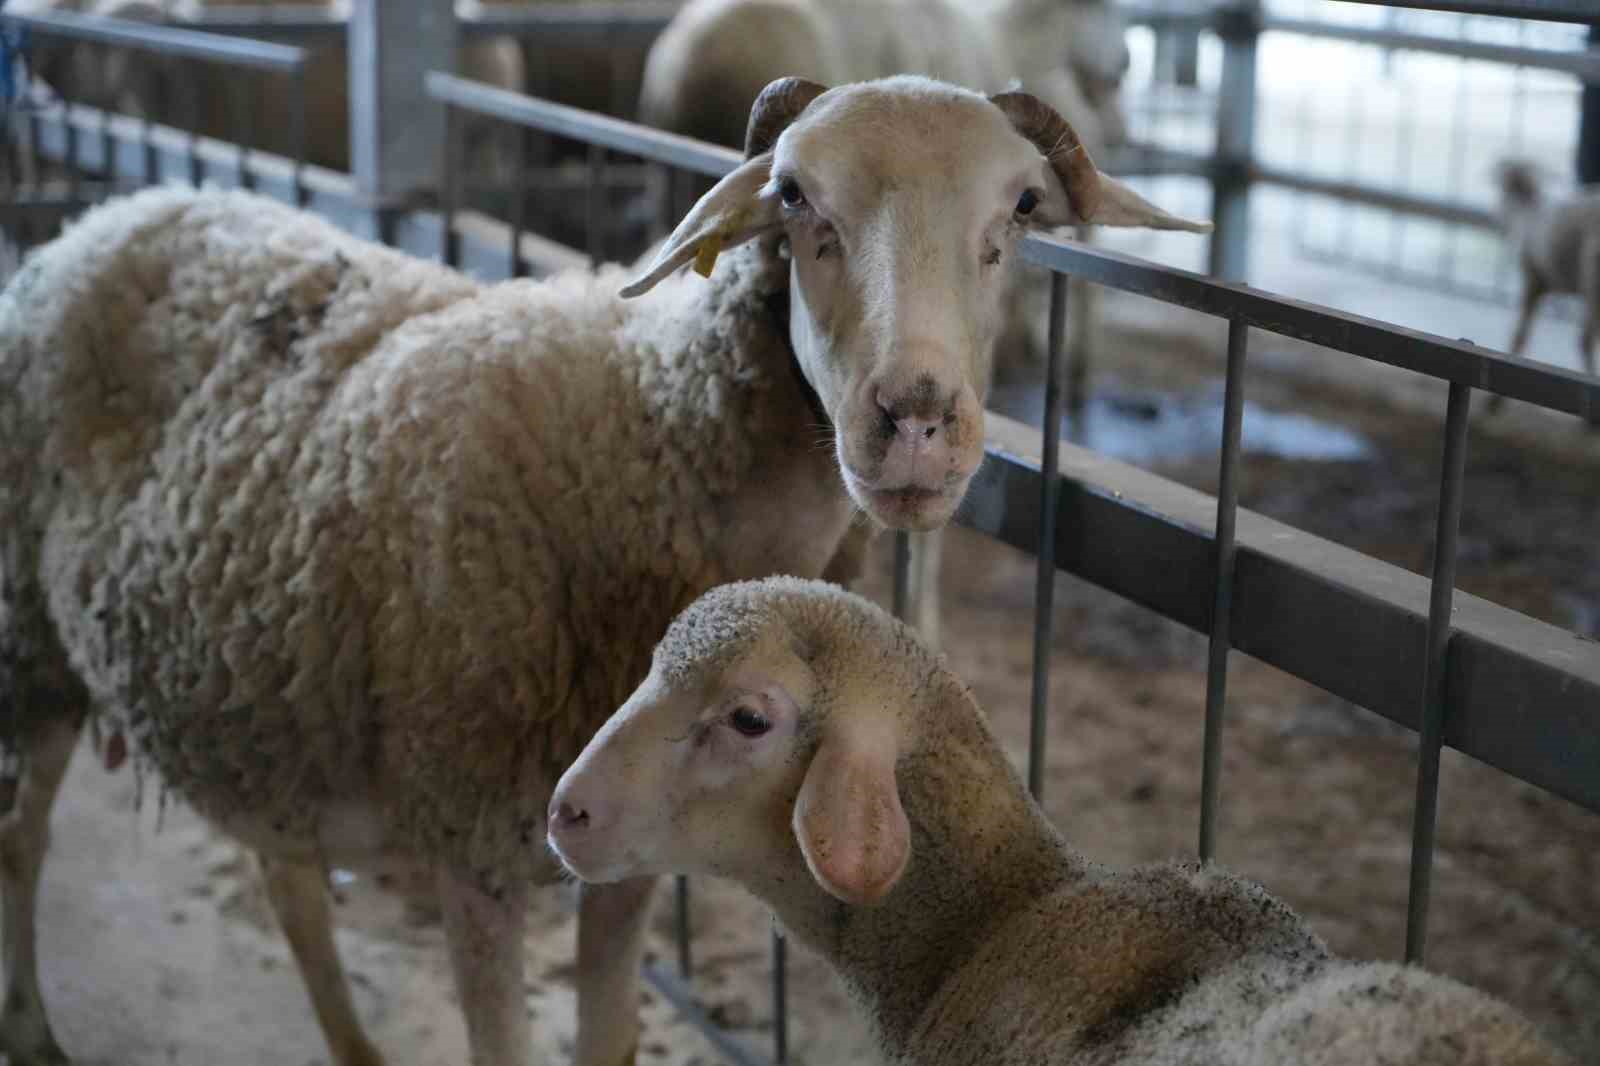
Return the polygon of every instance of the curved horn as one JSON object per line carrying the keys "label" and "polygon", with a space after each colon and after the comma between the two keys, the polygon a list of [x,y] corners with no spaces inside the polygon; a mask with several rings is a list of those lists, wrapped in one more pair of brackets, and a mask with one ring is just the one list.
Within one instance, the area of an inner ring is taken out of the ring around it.
{"label": "curved horn", "polygon": [[827,91],[827,87],[816,82],[797,77],[785,77],[773,81],[764,88],[752,106],[745,141],[745,156],[750,158],[770,150],[784,129],[794,121],[816,97]]}
{"label": "curved horn", "polygon": [[1082,220],[1090,220],[1096,213],[1102,196],[1101,176],[1080,139],[1069,123],[1050,106],[1031,94],[1023,92],[1006,92],[989,97],[990,101],[1002,111],[1019,133],[1033,142],[1050,163],[1065,187],[1074,213]]}

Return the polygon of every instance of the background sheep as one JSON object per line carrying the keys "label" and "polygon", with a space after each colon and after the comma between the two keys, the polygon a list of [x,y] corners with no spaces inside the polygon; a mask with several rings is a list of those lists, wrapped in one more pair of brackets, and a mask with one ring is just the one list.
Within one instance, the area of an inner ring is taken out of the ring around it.
{"label": "background sheep", "polygon": [[[1059,116],[1023,93],[991,99],[919,78],[835,89],[787,80],[772,85],[752,110],[749,158],[695,206],[627,297],[662,290],[636,305],[618,302],[618,272],[491,286],[352,238],[311,217],[250,194],[156,189],[96,210],[30,258],[0,297],[0,507],[17,519],[0,529],[0,736],[26,769],[0,842],[8,968],[0,1047],[21,1061],[60,1061],[37,990],[31,918],[50,802],[79,728],[91,712],[105,716],[186,800],[265,857],[268,888],[339,1064],[378,1061],[355,1019],[330,937],[321,866],[416,862],[434,869],[470,1040],[479,1066],[525,1063],[529,1034],[520,973],[521,921],[528,885],[556,873],[541,844],[544,811],[558,774],[647,669],[650,648],[676,612],[713,583],[776,572],[821,573],[860,507],[877,523],[929,529],[953,513],[983,452],[982,397],[1005,265],[1025,229],[1085,221],[1188,227],[1092,169]],[[579,1063],[612,1065],[633,1053],[639,935],[651,886],[647,879],[584,895],[579,938]],[[730,261],[710,281],[667,278],[691,260],[709,274],[719,253]],[[829,432],[838,460],[815,444]]]}
{"label": "background sheep", "polygon": [[[1590,187],[1548,204],[1537,168],[1526,163],[1508,160],[1499,169],[1502,220],[1508,238],[1516,250],[1522,277],[1522,296],[1519,316],[1507,352],[1520,357],[1525,350],[1536,310],[1545,295],[1567,293],[1581,296],[1585,310],[1579,352],[1586,373],[1596,373],[1595,352],[1600,339],[1600,187]],[[1503,397],[1493,395],[1487,408],[1494,411],[1503,405]],[[1600,414],[1596,414],[1591,423],[1600,427]]]}
{"label": "background sheep", "polygon": [[925,1065],[977,1063],[1321,1063],[1552,1064],[1566,1061],[1507,1006],[1456,982],[1411,967],[1338,961],[1294,913],[1259,887],[1214,867],[1185,863],[1112,870],[1073,851],[1028,795],[967,687],[905,627],[877,607],[832,585],[783,578],[716,588],[674,621],[655,653],[650,674],[563,777],[552,800],[550,840],[569,869],[589,882],[673,872],[734,878],[767,902],[790,932],[833,964],[874,1027],[888,1061]]}

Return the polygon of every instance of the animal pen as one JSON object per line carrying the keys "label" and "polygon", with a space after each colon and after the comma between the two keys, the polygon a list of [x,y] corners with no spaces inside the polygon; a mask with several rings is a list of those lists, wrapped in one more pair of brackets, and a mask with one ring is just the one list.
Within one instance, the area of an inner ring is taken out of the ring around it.
{"label": "animal pen", "polygon": [[[1440,748],[1446,745],[1590,810],[1600,813],[1600,644],[1454,588],[1471,404],[1476,393],[1496,394],[1593,421],[1600,420],[1600,379],[1071,241],[1029,237],[1023,254],[1051,276],[1043,431],[990,414],[986,458],[956,521],[1037,558],[1028,786],[1039,793],[1051,719],[1047,696],[1053,600],[1057,571],[1078,576],[1209,637],[1198,855],[1209,860],[1216,852],[1231,651],[1238,650],[1419,733],[1405,956],[1424,959],[1436,826]],[[25,97],[8,109],[8,148],[26,150],[42,171],[0,207],[9,240],[24,247],[48,238],[63,218],[121,188],[174,180],[254,188],[415,254],[438,257],[486,279],[528,275],[602,259],[611,247],[602,229],[618,173],[650,204],[671,203],[685,174],[718,178],[738,164],[738,153],[447,74],[454,32],[426,46],[406,41],[402,6],[448,21],[449,4],[433,0],[379,10],[378,0],[357,0],[348,30],[354,98],[398,85],[406,95],[354,120],[351,175],[252,149],[249,131],[232,143],[73,102],[67,86],[54,102]],[[1428,579],[1240,508],[1238,471],[1252,329],[1312,343],[1353,358],[1402,368],[1446,384],[1431,570]],[[1226,373],[1216,498],[1062,441],[1068,276],[1214,316],[1227,322]],[[1287,173],[1255,161],[1251,104],[1260,10],[1248,5],[1214,16],[1225,49],[1215,159],[1185,164],[1213,182],[1219,231],[1210,255],[1216,274],[1233,275],[1242,265],[1251,182],[1274,182],[1457,219],[1467,210]],[[14,57],[48,40],[100,43],[173,59],[267,72],[285,84],[294,142],[304,146],[306,48],[222,34],[54,15],[4,18]],[[485,121],[512,147],[512,191],[562,178],[543,140],[555,136],[585,145],[580,161],[566,163],[562,188],[580,190],[588,244],[581,254],[539,235],[524,196],[512,195],[501,219],[476,208],[459,166],[465,129]],[[773,1046],[767,1053],[719,1029],[696,1004],[687,883],[678,881],[676,961],[648,964],[647,976],[732,1062],[783,1062],[788,1060],[784,939],[772,935]],[[1581,0],[1436,0],[1406,6],[1582,22],[1595,16]],[[547,32],[594,31],[596,15],[574,8],[529,17]],[[895,605],[903,614],[910,572],[908,539],[901,533],[895,551]],[[439,123],[419,136],[395,135],[426,103]],[[277,29],[314,36],[336,32],[314,19],[278,19]],[[1574,59],[1572,71],[1594,77],[1600,57]],[[647,32],[658,12],[645,12],[625,32]],[[1164,174],[1176,166],[1170,153],[1147,166]],[[505,31],[509,16],[464,33]],[[436,183],[435,201],[407,195]],[[671,223],[656,210],[651,226]]]}

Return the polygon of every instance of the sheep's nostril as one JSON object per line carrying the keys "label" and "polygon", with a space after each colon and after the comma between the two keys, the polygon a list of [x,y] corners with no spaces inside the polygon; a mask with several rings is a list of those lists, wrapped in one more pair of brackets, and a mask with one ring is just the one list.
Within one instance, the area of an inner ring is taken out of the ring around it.
{"label": "sheep's nostril", "polygon": [[569,803],[563,802],[558,806],[555,820],[557,825],[568,828],[586,826],[589,821],[589,815],[587,811],[573,806]]}
{"label": "sheep's nostril", "polygon": [[929,439],[933,437],[937,431],[937,425],[928,425],[923,431],[922,435],[924,439]]}

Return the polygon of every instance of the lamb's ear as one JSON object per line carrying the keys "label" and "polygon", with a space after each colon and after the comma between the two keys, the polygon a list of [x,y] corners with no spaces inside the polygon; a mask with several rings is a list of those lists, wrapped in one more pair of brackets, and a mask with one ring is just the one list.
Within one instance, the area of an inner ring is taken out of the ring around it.
{"label": "lamb's ear", "polygon": [[1030,219],[1032,225],[1047,227],[1086,223],[1106,226],[1139,227],[1209,233],[1213,228],[1210,222],[1194,221],[1175,216],[1146,200],[1126,184],[1099,172],[1073,128],[1054,109],[1029,93],[1008,91],[989,98],[1007,117],[1019,134],[1034,142],[1051,166],[1051,178],[1049,193]]}
{"label": "lamb's ear", "polygon": [[683,265],[694,259],[696,271],[708,277],[718,254],[781,225],[781,212],[775,195],[760,195],[770,176],[771,154],[763,153],[748,160],[721,180],[697,202],[672,233],[645,273],[620,291],[622,297],[629,298],[644,294]]}
{"label": "lamb's ear", "polygon": [[860,722],[838,722],[837,717],[830,724],[809,768],[794,809],[793,829],[811,873],[826,892],[850,904],[871,904],[883,898],[896,884],[908,862],[910,850],[909,824],[899,799],[895,773],[898,745],[891,728]]}

